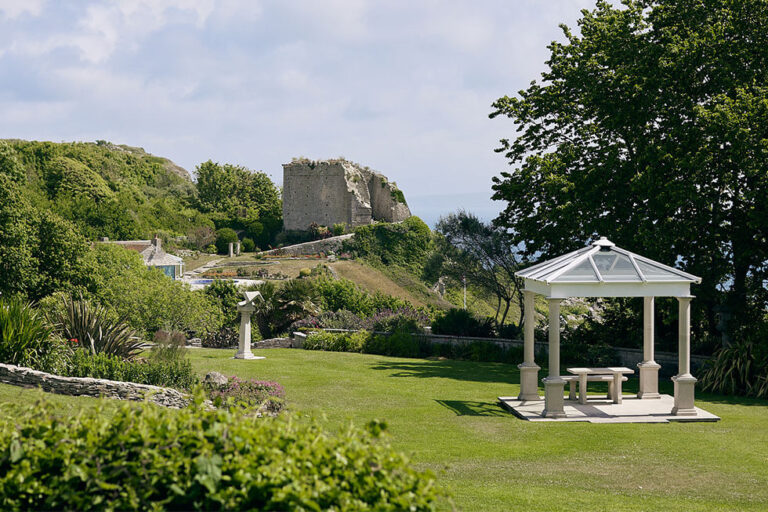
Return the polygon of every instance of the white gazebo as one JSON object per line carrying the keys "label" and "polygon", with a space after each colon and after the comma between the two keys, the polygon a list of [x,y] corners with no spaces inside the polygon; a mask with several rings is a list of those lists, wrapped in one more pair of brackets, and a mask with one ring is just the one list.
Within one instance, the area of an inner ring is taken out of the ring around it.
{"label": "white gazebo", "polygon": [[670,414],[677,416],[697,415],[694,405],[694,387],[697,379],[690,373],[690,306],[692,298],[689,285],[701,283],[700,278],[617,247],[604,237],[589,246],[520,271],[515,274],[524,279],[524,361],[520,366],[520,394],[517,399],[522,402],[540,399],[538,392],[538,372],[540,368],[534,361],[534,298],[537,293],[547,298],[549,311],[549,375],[542,380],[545,386],[544,417],[561,418],[566,416],[564,409],[564,381],[560,372],[560,302],[569,297],[644,297],[644,340],[643,361],[638,364],[640,379],[638,399],[658,399],[658,371],[660,367],[654,360],[654,297],[676,297],[679,302],[679,372],[674,378],[674,405]]}

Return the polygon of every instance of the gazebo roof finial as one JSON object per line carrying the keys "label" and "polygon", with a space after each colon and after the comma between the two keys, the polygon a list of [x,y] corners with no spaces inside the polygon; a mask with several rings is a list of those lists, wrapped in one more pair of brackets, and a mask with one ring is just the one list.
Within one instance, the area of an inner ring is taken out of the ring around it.
{"label": "gazebo roof finial", "polygon": [[614,247],[615,245],[614,243],[609,240],[604,236],[600,236],[599,240],[593,242],[592,246],[601,247]]}

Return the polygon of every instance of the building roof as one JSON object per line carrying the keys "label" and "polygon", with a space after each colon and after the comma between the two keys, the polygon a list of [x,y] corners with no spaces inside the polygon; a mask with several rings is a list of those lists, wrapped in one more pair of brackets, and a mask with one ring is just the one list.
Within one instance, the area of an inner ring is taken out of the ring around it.
{"label": "building roof", "polygon": [[552,290],[558,291],[557,296],[621,296],[666,295],[679,296],[693,284],[701,283],[701,278],[644,257],[618,247],[604,236],[589,246],[535,265],[516,273],[516,276],[526,279],[526,288],[552,296]]}
{"label": "building roof", "polygon": [[117,241],[104,241],[104,243],[111,243],[140,253],[146,265],[151,266],[174,266],[183,264],[183,259],[179,257],[166,253],[162,248],[161,240],[156,236],[153,240],[139,240]]}
{"label": "building roof", "polygon": [[154,245],[151,245],[140,252],[146,264],[150,266],[171,266],[180,265],[184,262],[182,258],[167,253],[161,248]]}

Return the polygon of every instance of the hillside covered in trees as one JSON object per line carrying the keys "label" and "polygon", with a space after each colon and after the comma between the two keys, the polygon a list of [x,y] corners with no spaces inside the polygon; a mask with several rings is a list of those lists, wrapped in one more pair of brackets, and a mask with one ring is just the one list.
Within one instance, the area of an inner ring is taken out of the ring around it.
{"label": "hillside covered in trees", "polygon": [[102,237],[113,239],[147,238],[157,233],[172,237],[187,236],[191,243],[208,241],[214,230],[226,227],[241,231],[263,245],[268,244],[281,228],[281,207],[279,191],[266,174],[227,164],[221,165],[208,161],[198,167],[199,183],[193,182],[188,172],[167,159],[148,154],[143,149],[101,141],[64,143],[0,140],[0,173],[20,184],[19,193],[31,208],[57,216],[72,223],[85,238],[92,240]]}

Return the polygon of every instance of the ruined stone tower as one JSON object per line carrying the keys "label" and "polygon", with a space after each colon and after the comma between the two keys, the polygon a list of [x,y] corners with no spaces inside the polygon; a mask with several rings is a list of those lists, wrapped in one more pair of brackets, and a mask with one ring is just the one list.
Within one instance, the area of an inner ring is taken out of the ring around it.
{"label": "ruined stone tower", "polygon": [[407,218],[411,215],[403,194],[393,182],[389,182],[385,176],[345,160],[310,161],[305,159],[301,159],[283,165],[283,207],[284,229],[306,231],[311,223],[328,226],[339,223],[345,223],[349,226],[365,225],[375,221],[398,222]]}

